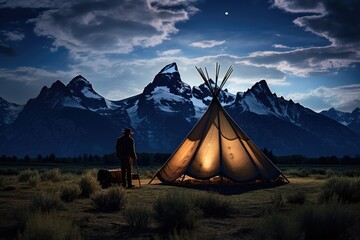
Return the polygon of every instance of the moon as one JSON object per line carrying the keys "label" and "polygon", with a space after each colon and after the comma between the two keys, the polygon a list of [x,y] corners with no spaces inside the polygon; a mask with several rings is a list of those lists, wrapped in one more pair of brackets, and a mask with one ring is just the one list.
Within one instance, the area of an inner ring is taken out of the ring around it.
{"label": "moon", "polygon": [[226,16],[230,14],[226,11],[225,14]]}

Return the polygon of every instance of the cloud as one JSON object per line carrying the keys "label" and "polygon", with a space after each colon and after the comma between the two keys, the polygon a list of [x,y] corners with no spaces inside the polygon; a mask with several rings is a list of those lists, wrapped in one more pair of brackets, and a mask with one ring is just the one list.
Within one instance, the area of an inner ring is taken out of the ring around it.
{"label": "cloud", "polygon": [[191,43],[190,46],[194,47],[205,48],[211,48],[217,46],[222,45],[226,42],[224,41],[208,40],[203,40],[205,41],[200,41]]}
{"label": "cloud", "polygon": [[289,49],[292,48],[281,44],[273,44],[272,47],[275,48],[285,49]]}
{"label": "cloud", "polygon": [[163,56],[176,55],[181,53],[183,51],[180,49],[170,49],[172,50],[167,50],[162,52],[158,52],[159,57],[160,56]]}
{"label": "cloud", "polygon": [[[316,99],[320,100],[327,104],[327,105],[343,111],[351,111],[360,106],[360,84],[351,84],[353,85],[348,85],[331,88],[322,86],[311,90],[306,93],[293,93],[288,95],[287,97],[292,99],[296,101],[300,101],[304,102],[311,99],[313,101]],[[316,109],[319,110],[325,110],[323,109]]]}
{"label": "cloud", "polygon": [[301,27],[305,27],[307,31],[310,31],[320,36],[327,38],[336,46],[350,47],[355,48],[360,52],[360,15],[358,11],[360,8],[360,1],[342,1],[324,0],[314,1],[292,0],[274,0],[274,6],[289,12],[302,13],[314,13],[314,15],[300,17],[294,20],[294,23]]}
{"label": "cloud", "polygon": [[278,70],[287,74],[292,74],[297,76],[304,77],[317,73],[322,73],[332,71],[336,71],[341,68],[345,68],[349,67],[356,62],[360,62],[359,54],[353,51],[341,49],[333,46],[329,46],[327,47],[321,47],[303,48],[289,51],[281,52],[272,51],[256,52],[251,53],[248,57],[244,57],[242,61],[239,61],[244,65],[260,67],[273,68]]}
{"label": "cloud", "polygon": [[72,71],[67,72],[63,71],[48,71],[48,70],[31,67],[18,67],[14,69],[10,69],[0,68],[0,96],[3,97],[9,101],[14,102],[20,104],[24,104],[31,98],[36,97],[44,85],[50,87],[52,83],[57,80],[61,80],[65,83],[71,80],[75,76],[79,74],[78,72]]}
{"label": "cloud", "polygon": [[1,31],[1,33],[5,36],[6,40],[11,41],[20,41],[24,39],[25,37],[25,35],[17,31],[8,32],[6,31]]}
{"label": "cloud", "polygon": [[329,72],[335,72],[342,68],[346,68],[351,67],[353,63],[360,63],[360,32],[357,30],[360,29],[360,15],[357,11],[360,7],[360,1],[337,1],[327,0],[313,1],[291,0],[274,0],[273,6],[284,10],[288,12],[310,14],[296,19],[295,18],[294,23],[308,31],[310,31],[317,35],[325,38],[330,41],[330,45],[319,47],[304,47],[292,48],[279,44],[273,44],[274,48],[286,49],[288,51],[270,51],[254,52],[245,57],[239,62],[247,66],[262,67],[277,69],[285,74],[290,74],[302,77],[306,77],[315,74]]}
{"label": "cloud", "polygon": [[6,45],[0,43],[0,55],[12,56],[16,56],[16,51],[12,48]]}
{"label": "cloud", "polygon": [[34,82],[39,81],[44,79],[53,80],[68,78],[73,77],[77,74],[74,72],[57,71],[53,72],[38,68],[30,67],[18,67],[14,69],[10,69],[0,68],[0,79],[8,79],[13,81],[24,82],[28,84]]}
{"label": "cloud", "polygon": [[39,36],[44,36],[53,40],[54,48],[64,47],[70,50],[74,54],[91,54],[95,55],[104,54],[126,54],[132,52],[137,47],[144,48],[156,46],[169,39],[171,35],[179,32],[175,25],[179,22],[187,21],[191,15],[195,13],[198,9],[191,5],[191,1],[177,1],[166,6],[166,2],[156,1],[134,1],[126,0],[72,1],[71,0],[51,4],[47,1],[43,1],[45,6],[50,6],[49,10],[44,11],[41,15],[36,18],[31,20],[35,25],[35,33]]}

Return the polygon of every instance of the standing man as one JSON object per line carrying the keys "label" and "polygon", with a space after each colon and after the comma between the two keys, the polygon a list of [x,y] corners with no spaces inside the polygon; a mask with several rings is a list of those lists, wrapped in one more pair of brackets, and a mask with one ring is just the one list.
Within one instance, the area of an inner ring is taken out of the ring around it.
{"label": "standing man", "polygon": [[137,159],[136,153],[135,150],[135,144],[133,139],[131,136],[135,133],[133,132],[132,132],[130,128],[125,128],[123,132],[124,136],[117,138],[116,149],[117,156],[120,160],[121,162],[121,171],[122,183],[123,187],[126,187],[126,183],[127,183],[127,187],[130,188],[134,187],[134,185],[132,185],[132,172],[131,174],[132,166],[132,161]]}

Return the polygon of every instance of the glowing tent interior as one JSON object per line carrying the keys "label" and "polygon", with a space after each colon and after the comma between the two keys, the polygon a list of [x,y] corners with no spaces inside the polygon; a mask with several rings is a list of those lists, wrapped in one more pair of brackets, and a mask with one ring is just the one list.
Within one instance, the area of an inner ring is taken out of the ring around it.
{"label": "glowing tent interior", "polygon": [[192,178],[204,180],[219,176],[222,182],[223,177],[237,183],[253,182],[259,180],[265,182],[274,182],[280,179],[288,181],[282,173],[264,154],[251,140],[232,119],[221,105],[217,97],[220,91],[233,71],[231,65],[226,73],[219,87],[218,84],[218,78],[220,70],[220,66],[216,63],[216,73],[215,84],[211,84],[206,67],[205,72],[200,68],[196,68],[210,90],[213,96],[212,101],[209,105],[207,110],[180,145],[164,164],[156,173],[149,183],[153,181],[155,177],[165,183],[170,183],[181,179],[181,182],[187,176]]}

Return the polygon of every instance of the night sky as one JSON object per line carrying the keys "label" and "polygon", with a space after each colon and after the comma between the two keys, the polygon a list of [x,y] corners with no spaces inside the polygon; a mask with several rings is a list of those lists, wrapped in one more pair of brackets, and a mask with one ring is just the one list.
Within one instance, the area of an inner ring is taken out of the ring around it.
{"label": "night sky", "polygon": [[141,93],[143,89],[165,65],[176,61],[183,81],[193,86],[201,84],[202,80],[193,66],[206,67],[214,75],[216,62],[221,63],[221,77],[228,66],[232,65],[235,70],[225,87],[231,92],[245,91],[258,81],[265,79],[274,93],[318,111],[332,107],[344,111],[351,111],[360,105],[360,0],[257,0],[253,1],[235,0],[68,0],[0,0],[0,96],[11,102],[23,104],[30,98],[36,97],[44,85],[49,86],[56,80],[60,80],[66,84],[74,77],[80,74],[92,83],[96,92],[111,100],[118,100]]}

